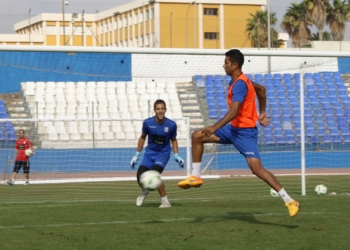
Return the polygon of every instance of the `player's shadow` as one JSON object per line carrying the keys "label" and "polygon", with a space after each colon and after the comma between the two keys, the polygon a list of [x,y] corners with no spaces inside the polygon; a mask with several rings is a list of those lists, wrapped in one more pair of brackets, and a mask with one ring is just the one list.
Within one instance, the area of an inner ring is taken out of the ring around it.
{"label": "player's shadow", "polygon": [[296,225],[290,225],[275,223],[267,222],[263,222],[256,219],[255,215],[250,213],[234,212],[228,212],[226,216],[205,217],[197,217],[195,218],[195,222],[201,222],[207,220],[217,221],[230,220],[238,220],[247,222],[253,224],[265,225],[272,226],[276,226],[285,227],[289,229],[295,229],[299,227]]}

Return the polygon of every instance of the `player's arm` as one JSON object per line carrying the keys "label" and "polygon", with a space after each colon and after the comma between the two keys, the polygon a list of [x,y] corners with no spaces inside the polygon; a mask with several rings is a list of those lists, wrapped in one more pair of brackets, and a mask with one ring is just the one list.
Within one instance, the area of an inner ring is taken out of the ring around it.
{"label": "player's arm", "polygon": [[141,152],[144,146],[147,135],[142,133],[140,137],[139,138],[137,146],[137,152]]}
{"label": "player's arm", "polygon": [[178,143],[176,138],[172,138],[171,141],[173,151],[175,160],[179,165],[182,169],[184,165],[184,161],[178,154]]}
{"label": "player's arm", "polygon": [[266,99],[267,101],[266,92],[266,88],[263,86],[257,83],[253,82],[254,88],[258,99],[259,105],[259,110],[260,114],[259,116],[260,124],[264,126],[267,126],[269,122],[266,112]]}
{"label": "player's arm", "polygon": [[135,166],[137,162],[144,145],[146,137],[147,137],[147,134],[142,133],[140,137],[139,138],[136,151],[135,154],[130,162],[130,167],[133,169]]}

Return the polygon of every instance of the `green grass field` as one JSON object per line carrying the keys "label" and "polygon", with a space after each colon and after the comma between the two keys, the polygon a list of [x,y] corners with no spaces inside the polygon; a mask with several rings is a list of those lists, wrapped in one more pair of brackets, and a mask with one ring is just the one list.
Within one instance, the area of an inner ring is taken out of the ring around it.
{"label": "green grass field", "polygon": [[308,196],[300,196],[300,178],[283,177],[279,179],[286,184],[288,192],[301,203],[301,211],[293,220],[289,217],[287,209],[281,199],[271,197],[267,185],[255,178],[231,178],[215,180],[206,180],[203,186],[197,189],[181,190],[176,185],[176,181],[166,181],[168,196],[173,207],[166,209],[159,209],[160,199],[157,192],[152,192],[141,207],[135,206],[135,200],[139,193],[139,189],[134,182],[82,183],[68,184],[0,186],[0,221],[1,249],[209,249],[349,249],[350,208],[350,195],[345,194],[318,196],[312,193],[313,185],[307,186]]}

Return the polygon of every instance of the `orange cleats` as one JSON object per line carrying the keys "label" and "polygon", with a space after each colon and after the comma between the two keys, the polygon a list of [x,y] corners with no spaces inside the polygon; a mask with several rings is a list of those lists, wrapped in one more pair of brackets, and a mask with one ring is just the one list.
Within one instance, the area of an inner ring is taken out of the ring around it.
{"label": "orange cleats", "polygon": [[178,183],[178,187],[185,189],[191,188],[192,187],[196,187],[196,188],[201,186],[203,183],[202,178],[193,176],[188,177],[186,180],[185,180]]}
{"label": "orange cleats", "polygon": [[300,205],[298,201],[294,200],[294,201],[287,203],[286,204],[287,209],[288,207],[289,213],[291,218],[295,217],[298,213],[300,209]]}

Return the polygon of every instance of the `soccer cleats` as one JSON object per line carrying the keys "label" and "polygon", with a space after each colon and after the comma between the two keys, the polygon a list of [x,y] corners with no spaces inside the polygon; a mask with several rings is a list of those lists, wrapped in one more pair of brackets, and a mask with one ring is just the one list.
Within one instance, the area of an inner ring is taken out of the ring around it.
{"label": "soccer cleats", "polygon": [[30,184],[29,181],[25,181],[24,185],[29,185]]}
{"label": "soccer cleats", "polygon": [[294,201],[287,203],[286,204],[287,209],[288,207],[289,213],[291,218],[295,217],[298,213],[300,209],[300,205],[298,201],[294,200]]}
{"label": "soccer cleats", "polygon": [[172,205],[168,202],[164,202],[164,200],[161,205],[160,204],[159,208],[170,208],[171,206]]}
{"label": "soccer cleats", "polygon": [[203,183],[202,178],[193,176],[191,176],[189,177],[185,180],[178,183],[178,185],[180,188],[187,189],[192,187],[196,187],[196,188],[201,186]]}
{"label": "soccer cleats", "polygon": [[141,206],[143,203],[149,192],[147,191],[149,190],[143,190],[140,195],[136,200],[136,204],[137,206]]}

